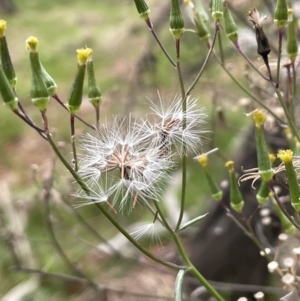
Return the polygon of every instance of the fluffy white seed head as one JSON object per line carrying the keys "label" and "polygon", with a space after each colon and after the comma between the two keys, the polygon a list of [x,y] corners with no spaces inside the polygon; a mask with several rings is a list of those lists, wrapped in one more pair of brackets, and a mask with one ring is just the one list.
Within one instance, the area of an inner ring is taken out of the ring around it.
{"label": "fluffy white seed head", "polygon": [[182,98],[175,98],[169,106],[165,106],[160,98],[158,104],[151,103],[152,114],[147,115],[147,119],[138,122],[130,118],[119,120],[115,118],[112,124],[105,123],[96,134],[84,134],[81,143],[81,152],[78,156],[79,160],[79,174],[90,188],[91,192],[79,191],[76,195],[86,200],[85,204],[96,203],[106,203],[113,207],[118,203],[122,211],[127,207],[132,209],[138,203],[142,202],[147,203],[149,199],[154,200],[159,200],[162,190],[162,185],[169,180],[169,173],[174,167],[172,148],[173,144],[179,154],[183,156],[183,145],[189,150],[195,151],[201,142],[203,132],[200,126],[204,121],[206,117],[202,110],[197,107],[196,100],[187,97],[186,104],[186,112],[182,113]]}

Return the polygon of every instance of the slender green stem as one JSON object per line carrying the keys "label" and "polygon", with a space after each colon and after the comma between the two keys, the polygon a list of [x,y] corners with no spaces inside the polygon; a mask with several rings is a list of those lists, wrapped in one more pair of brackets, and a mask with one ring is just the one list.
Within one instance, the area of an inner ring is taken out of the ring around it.
{"label": "slender green stem", "polygon": [[[96,284],[90,279],[80,270],[71,262],[65,253],[58,241],[55,234],[51,219],[50,201],[51,195],[51,191],[53,183],[52,172],[50,178],[45,181],[43,189],[44,193],[45,210],[46,222],[47,229],[53,246],[66,266],[77,275],[87,280],[88,284],[95,290],[96,294],[99,294],[98,289]],[[52,165],[52,171],[54,167],[54,161]]]}
{"label": "slender green stem", "polygon": [[214,288],[210,284],[205,278],[195,267],[190,260],[187,254],[178,234],[170,227],[161,210],[158,203],[154,201],[154,204],[166,228],[172,237],[175,244],[183,260],[187,266],[189,270],[193,275],[206,289],[209,293],[219,301],[225,301]]}
{"label": "slender green stem", "polygon": [[[96,202],[94,202],[95,205],[115,227],[118,231],[124,235],[132,244],[144,254],[153,260],[161,264],[170,268],[178,270],[187,268],[185,266],[181,266],[168,262],[166,262],[156,257],[144,248],[125,230],[107,211],[100,205]],[[75,180],[79,185],[84,192],[88,195],[90,194],[90,190],[79,175],[78,175],[59,150],[52,138],[50,133],[48,133],[47,136],[49,142],[52,148],[58,157],[71,174]]]}
{"label": "slender green stem", "polygon": [[286,123],[276,115],[269,107],[264,104],[257,98],[251,93],[248,90],[248,89],[243,86],[228,70],[221,62],[217,55],[214,52],[215,57],[220,65],[227,74],[236,85],[244,92],[253,100],[257,103],[275,118],[279,123],[284,124]]}
{"label": "slender green stem", "polygon": [[[186,144],[183,140],[182,151],[182,179],[181,196],[181,200],[180,211],[177,223],[175,230],[176,231],[178,230],[182,221],[185,206],[186,186],[186,177],[187,173],[186,158]],[[177,70],[182,98],[182,102],[183,124],[183,131],[186,127],[186,116],[187,100],[187,96],[185,92],[185,89],[181,70],[180,59],[180,39],[176,39],[175,41],[177,60]]]}
{"label": "slender green stem", "polygon": [[232,43],[234,44],[236,48],[239,52],[246,60],[255,71],[264,79],[268,81],[272,80],[271,79],[267,77],[262,73],[260,71],[252,62],[247,56],[241,49],[238,43],[239,42],[234,42],[236,43]]}
{"label": "slender green stem", "polygon": [[245,233],[255,244],[258,248],[259,250],[263,252],[265,258],[270,262],[274,259],[268,254],[263,246],[257,238],[249,222],[247,222],[247,226],[248,232],[245,232]]}
{"label": "slender green stem", "polygon": [[[220,54],[220,58],[223,65],[225,61],[223,47],[221,33],[219,29],[219,25],[218,28],[218,29],[216,32],[215,30],[215,35],[216,33],[217,31],[218,36],[218,42]],[[216,30],[216,27],[215,29]]]}
{"label": "slender green stem", "polygon": [[280,86],[279,85],[280,69],[281,58],[282,46],[283,30],[284,29],[279,29],[278,47],[278,51],[277,68],[277,76],[276,81],[277,79],[277,83],[276,87]]}
{"label": "slender green stem", "polygon": [[282,107],[284,111],[286,117],[288,121],[288,124],[296,138],[300,141],[300,134],[298,129],[293,120],[292,116],[289,111],[279,90],[277,87],[278,86],[273,85],[275,90],[275,92]]}
{"label": "slender green stem", "polygon": [[296,73],[295,63],[296,62],[292,61],[292,88],[291,105],[291,112],[294,123],[295,121],[295,106],[294,108],[296,98],[297,96],[297,85],[296,78],[297,74]]}
{"label": "slender green stem", "polygon": [[44,128],[45,132],[49,132],[49,128],[48,119],[46,114],[46,110],[42,111],[41,112],[42,117],[44,124]]}
{"label": "slender green stem", "polygon": [[45,135],[45,131],[37,126],[29,120],[28,119],[28,118],[21,113],[20,113],[18,109],[16,109],[12,111],[14,112],[14,113],[26,123],[31,127],[37,131],[44,139],[46,139]]}
{"label": "slender green stem", "polygon": [[151,21],[149,20],[151,19],[149,19],[145,20],[145,21],[148,27],[158,44],[165,55],[171,64],[175,67],[176,67],[176,64],[170,56],[162,44],[155,31]]}
{"label": "slender green stem", "polygon": [[71,141],[73,154],[73,158],[74,168],[77,173],[78,170],[78,166],[77,155],[75,139],[75,116],[74,114],[70,114],[71,133]]}
{"label": "slender green stem", "polygon": [[277,195],[271,182],[269,182],[268,185],[273,194],[273,197],[276,202],[278,206],[282,212],[291,223],[293,225],[297,228],[296,229],[300,230],[300,225],[297,223],[295,221],[291,216],[286,210],[280,201]]}
{"label": "slender green stem", "polygon": [[165,226],[168,231],[172,234],[174,231],[170,226],[167,221],[164,215],[161,210],[157,201],[153,201],[154,205],[156,209],[159,214],[159,217],[162,221],[163,226]]}
{"label": "slender green stem", "polygon": [[[69,111],[65,104],[64,104],[58,96],[57,94],[52,96],[65,110]],[[95,130],[95,127],[92,125],[88,123],[78,116],[76,115],[74,115],[76,119],[77,119],[84,124],[90,128],[94,130]]]}
{"label": "slender green stem", "polygon": [[99,132],[100,124],[100,105],[96,107],[95,106],[96,120],[96,128]]}
{"label": "slender green stem", "polygon": [[266,253],[265,249],[258,239],[257,239],[255,234],[250,224],[250,219],[246,220],[247,219],[242,216],[242,218],[245,220],[247,227],[246,227],[233,215],[228,207],[223,203],[221,203],[225,211],[227,216],[232,219],[233,222],[243,231],[245,235],[249,237],[258,248],[259,250],[263,252],[268,261],[272,261],[272,259],[270,255]]}
{"label": "slender green stem", "polygon": [[216,22],[215,31],[213,39],[206,57],[204,62],[201,68],[201,69],[197,75],[194,81],[188,89],[186,95],[188,96],[194,88],[198,82],[201,76],[207,65],[209,59],[213,51],[216,39],[217,34],[219,31],[219,23]]}

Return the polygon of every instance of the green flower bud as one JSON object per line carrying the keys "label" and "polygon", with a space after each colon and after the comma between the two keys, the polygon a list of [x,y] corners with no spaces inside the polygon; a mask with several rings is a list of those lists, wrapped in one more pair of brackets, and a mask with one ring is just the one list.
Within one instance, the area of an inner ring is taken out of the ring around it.
{"label": "green flower bud", "polygon": [[290,8],[289,10],[289,17],[291,17],[291,21],[288,24],[288,28],[287,43],[286,48],[287,54],[290,59],[290,60],[294,61],[298,54],[298,46],[296,33],[295,28],[295,24],[293,21],[293,12]]}
{"label": "green flower bud", "polygon": [[0,49],[1,61],[3,68],[4,72],[12,87],[14,88],[16,84],[17,80],[14,69],[11,59],[8,47],[6,38],[4,34],[6,27],[6,21],[2,20],[0,20]]}
{"label": "green flower bud", "polygon": [[212,0],[212,17],[217,21],[221,19],[223,15],[223,5],[222,0]]}
{"label": "green flower bud", "polygon": [[[200,9],[196,8],[191,1],[190,1],[186,3],[190,5],[193,12],[193,17],[197,31],[198,37],[199,35],[200,40],[204,41],[208,41],[211,35],[208,28],[207,23],[208,17],[206,17],[207,15],[202,6],[200,2]],[[202,10],[203,12],[200,11]]]}
{"label": "green flower bud", "polygon": [[212,178],[207,169],[205,168],[204,170],[207,181],[212,195],[212,198],[217,201],[220,201],[222,199],[223,193],[219,188]]}
{"label": "green flower bud", "polygon": [[208,184],[212,194],[213,199],[220,201],[222,198],[223,194],[222,192],[212,178],[210,174],[207,169],[208,161],[208,154],[209,154],[219,149],[216,148],[208,152],[195,157],[194,159],[196,159],[203,168]]}
{"label": "green flower bud", "polygon": [[209,21],[209,17],[202,4],[202,2],[203,1],[199,0],[194,1],[196,2],[196,9],[199,14],[199,15],[203,22],[207,24]]}
{"label": "green flower bud", "polygon": [[288,21],[288,10],[287,1],[285,0],[277,0],[274,16],[274,22],[278,27],[280,29],[284,28]]}
{"label": "green flower bud", "polygon": [[232,42],[236,42],[238,39],[238,30],[236,24],[233,19],[231,14],[228,8],[227,1],[224,1],[223,4],[224,19],[225,27],[225,31],[227,36]]}
{"label": "green flower bud", "polygon": [[54,80],[45,69],[41,63],[40,61],[41,73],[42,77],[44,82],[45,83],[48,90],[49,95],[52,96],[56,94],[57,90],[57,86],[55,81]]}
{"label": "green flower bud", "polygon": [[38,53],[36,52],[31,52],[30,54],[30,58],[32,74],[31,98],[32,102],[42,111],[46,110],[50,101],[50,96],[46,85],[43,79],[42,73],[41,66],[39,62]]}
{"label": "green flower bud", "polygon": [[289,150],[280,150],[277,155],[278,158],[284,163],[288,180],[289,187],[290,193],[291,204],[299,213],[300,211],[300,190],[297,178],[297,175],[292,163],[293,156],[293,152],[292,151],[288,149]]}
{"label": "green flower bud", "polygon": [[137,10],[141,19],[144,20],[150,19],[149,18],[150,8],[149,10],[147,3],[143,0],[134,0]]}
{"label": "green flower bud", "polygon": [[9,82],[5,74],[1,63],[0,65],[0,93],[5,105],[9,106],[12,110],[16,110],[18,107],[18,99],[14,93],[12,87]]}
{"label": "green flower bud", "polygon": [[257,110],[252,115],[255,122],[255,137],[257,153],[258,169],[260,175],[263,180],[264,181],[268,182],[269,181],[273,178],[274,172],[271,166],[271,164],[269,156],[265,139],[263,131],[263,125],[265,121],[265,115],[261,110]]}
{"label": "green flower bud", "polygon": [[88,86],[88,98],[91,104],[95,107],[99,107],[102,102],[102,94],[99,86],[96,81],[94,71],[93,61],[91,59],[89,60],[88,60],[86,64],[87,66]]}
{"label": "green flower bud", "polygon": [[260,205],[264,205],[269,199],[269,195],[270,191],[267,182],[263,181],[262,182],[259,189],[258,193],[256,194],[256,198],[258,202]]}
{"label": "green flower bud", "polygon": [[285,233],[289,234],[291,235],[295,233],[296,229],[295,227],[282,211],[275,200],[274,197],[270,197],[272,198],[272,202],[278,217],[279,217],[280,223]]}
{"label": "green flower bud", "polygon": [[234,162],[232,161],[228,161],[225,165],[225,167],[227,167],[229,172],[230,188],[230,205],[232,209],[239,213],[242,211],[244,204],[244,202],[240,191],[238,185],[234,168]]}
{"label": "green flower bud", "polygon": [[184,32],[185,28],[184,27],[184,21],[181,12],[179,4],[179,0],[172,0],[171,5],[170,18],[169,23],[170,27],[170,31],[175,39],[180,39],[180,38]]}
{"label": "green flower bud", "polygon": [[42,111],[46,110],[50,101],[49,93],[46,85],[43,79],[43,75],[39,58],[39,55],[36,49],[37,49],[38,42],[37,38],[33,37],[29,37],[26,41],[26,45],[28,50],[30,50],[30,60],[32,75],[31,98],[32,102]]}
{"label": "green flower bud", "polygon": [[76,114],[80,108],[82,101],[83,89],[84,79],[85,75],[86,63],[88,59],[92,53],[92,49],[88,48],[83,48],[85,49],[77,49],[78,66],[76,75],[73,84],[69,97],[68,102],[66,105],[69,110],[71,114]]}

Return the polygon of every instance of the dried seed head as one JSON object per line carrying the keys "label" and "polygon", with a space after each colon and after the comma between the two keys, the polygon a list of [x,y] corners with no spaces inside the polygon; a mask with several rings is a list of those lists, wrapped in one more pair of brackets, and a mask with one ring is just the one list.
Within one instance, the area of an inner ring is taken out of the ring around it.
{"label": "dried seed head", "polygon": [[261,16],[257,10],[255,9],[257,8],[253,8],[249,10],[248,15],[250,17],[249,20],[253,23],[256,34],[257,46],[257,50],[258,54],[264,57],[264,58],[270,53],[271,49],[267,38],[262,28],[262,24],[263,22],[267,17],[264,15]]}

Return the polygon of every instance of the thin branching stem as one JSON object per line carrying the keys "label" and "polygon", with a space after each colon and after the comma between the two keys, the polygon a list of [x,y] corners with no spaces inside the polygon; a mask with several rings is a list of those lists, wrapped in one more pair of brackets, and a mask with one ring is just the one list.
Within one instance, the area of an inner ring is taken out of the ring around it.
{"label": "thin branching stem", "polygon": [[220,65],[227,74],[238,87],[244,92],[253,100],[257,103],[269,113],[281,124],[285,124],[285,122],[275,114],[272,110],[256,97],[251,93],[248,90],[248,89],[243,86],[229,71],[221,62],[218,56],[213,52],[215,57]]}
{"label": "thin branching stem", "polygon": [[[180,211],[176,227],[175,226],[175,231],[179,231],[178,230],[182,221],[183,216],[185,207],[186,187],[187,164],[186,161],[186,144],[183,140],[182,147],[182,179],[181,196]],[[175,42],[176,51],[177,63],[177,72],[181,91],[182,101],[183,125],[182,123],[183,131],[186,127],[186,118],[187,100],[187,96],[185,90],[184,83],[182,75],[180,60],[180,39],[176,39]]]}
{"label": "thin branching stem", "polygon": [[200,71],[199,72],[196,77],[194,81],[188,89],[186,95],[188,96],[192,91],[198,82],[202,75],[204,71],[207,66],[207,64],[211,55],[213,51],[216,40],[217,33],[219,32],[219,24],[220,23],[216,22],[215,29],[215,31],[213,39],[206,57]]}
{"label": "thin branching stem", "polygon": [[159,206],[158,202],[154,202],[154,204],[166,228],[172,237],[173,240],[184,262],[187,266],[189,268],[187,268],[193,275],[206,289],[209,293],[219,301],[225,301],[222,297],[213,287],[202,275],[195,267],[190,260],[183,245],[179,236],[170,226],[167,221]]}
{"label": "thin branching stem", "polygon": [[47,140],[45,133],[45,131],[37,126],[28,119],[21,113],[16,109],[17,110],[13,110],[13,112],[27,124],[31,127],[36,130],[43,139]]}
{"label": "thin branching stem", "polygon": [[292,88],[291,105],[291,110],[293,119],[295,122],[295,106],[294,108],[296,98],[297,96],[297,83],[296,79],[297,73],[296,75],[295,61],[293,61],[291,62],[292,70]]}
{"label": "thin branching stem", "polygon": [[[18,106],[21,111],[26,118],[32,123],[33,123],[32,119],[30,118],[21,102],[19,100],[18,102]],[[14,90],[15,94],[16,94],[16,93]]]}
{"label": "thin branching stem", "polygon": [[96,128],[99,132],[100,124],[100,105],[96,106],[95,106],[96,122]]}
{"label": "thin branching stem", "polygon": [[42,110],[44,111],[41,111],[42,118],[44,123],[44,129],[46,133],[49,132],[49,128],[48,119],[46,114],[46,110]]}
{"label": "thin branching stem", "polygon": [[238,42],[234,42],[236,43],[232,43],[234,44],[236,48],[239,52],[246,60],[250,65],[261,77],[267,81],[270,81],[271,79],[265,76],[252,62],[242,50],[239,45]]}
{"label": "thin branching stem", "polygon": [[121,252],[108,243],[106,239],[99,234],[84,218],[79,212],[79,211],[74,208],[68,201],[67,199],[63,197],[62,199],[64,203],[70,207],[75,217],[82,226],[99,241],[106,244],[113,254],[118,256],[119,258],[123,258],[123,256]]}
{"label": "thin branching stem", "polygon": [[283,108],[285,115],[286,119],[287,117],[288,124],[296,138],[300,141],[300,134],[298,129],[294,121],[292,116],[289,111],[283,98],[281,93],[275,84],[274,86],[275,92],[277,96],[281,106]]}
{"label": "thin branching stem", "polygon": [[[80,117],[75,114],[76,115],[74,115],[76,119],[77,119],[84,124],[90,128],[94,130],[95,130],[95,126],[92,125],[87,122]],[[65,110],[69,112],[68,108],[66,106],[61,100],[58,96],[57,94],[52,96]]]}
{"label": "thin branching stem", "polygon": [[[53,246],[66,266],[78,276],[82,278],[85,278],[90,286],[95,290],[96,294],[99,294],[98,289],[96,284],[85,275],[70,261],[62,248],[59,243],[56,237],[53,227],[51,219],[50,202],[51,195],[51,191],[53,183],[52,173],[51,172],[50,178],[45,180],[44,187],[44,198],[45,208],[46,224],[49,235]],[[54,165],[54,161],[53,164],[52,169]]]}
{"label": "thin branching stem", "polygon": [[258,239],[257,238],[250,224],[250,219],[246,220],[245,219],[246,225],[246,226],[241,223],[231,212],[229,208],[223,203],[222,202],[222,206],[226,212],[226,215],[243,231],[245,235],[249,237],[258,248],[259,250],[263,252],[264,256],[266,257],[268,261],[272,261],[272,259],[270,255],[266,253],[265,249]]}
{"label": "thin branching stem", "polygon": [[70,118],[71,134],[71,141],[73,154],[73,158],[74,168],[77,173],[78,170],[78,164],[77,155],[75,139],[75,116],[74,114],[70,114]]}
{"label": "thin branching stem", "polygon": [[277,195],[271,182],[269,182],[268,185],[270,190],[272,191],[274,199],[282,212],[291,223],[293,225],[299,230],[300,230],[300,225],[297,223],[295,221],[286,210],[279,199]]}
{"label": "thin branching stem", "polygon": [[281,58],[282,46],[283,30],[284,29],[279,29],[278,36],[278,51],[277,68],[277,73],[276,71],[277,78],[276,76],[277,83],[276,87],[280,86],[279,85],[280,71]]}
{"label": "thin branching stem", "polygon": [[176,67],[176,64],[166,50],[162,44],[155,31],[152,22],[149,20],[151,19],[146,19],[145,21],[148,27],[156,41],[167,58],[171,64],[175,67]]}
{"label": "thin branching stem", "polygon": [[[223,47],[221,33],[219,29],[219,25],[218,27],[218,30],[216,31],[216,26],[215,29],[215,35],[216,33],[217,31],[218,36],[218,44],[219,46],[220,58],[223,65],[225,62]],[[213,48],[212,46],[211,48]]]}

